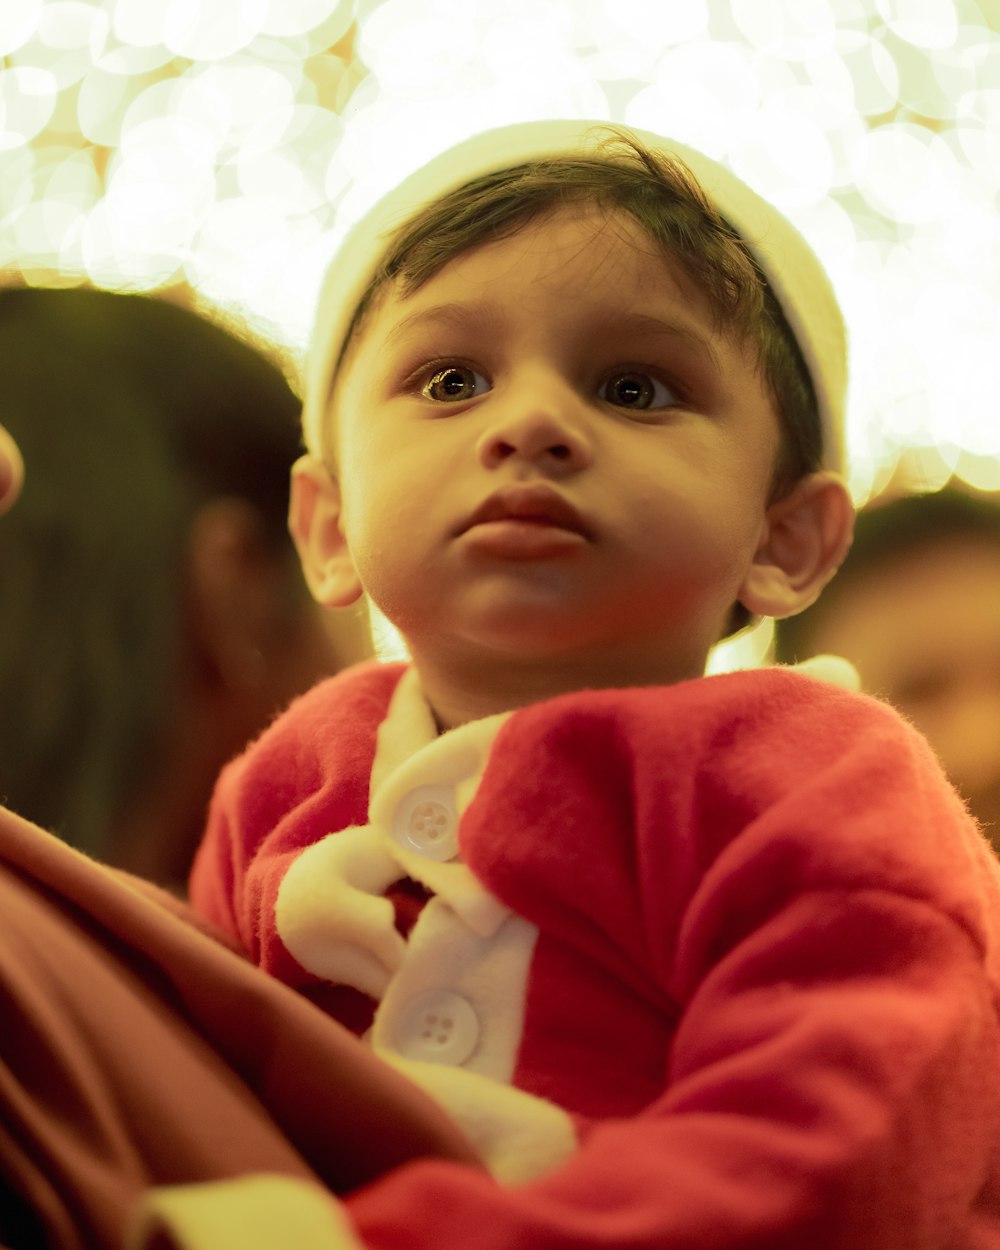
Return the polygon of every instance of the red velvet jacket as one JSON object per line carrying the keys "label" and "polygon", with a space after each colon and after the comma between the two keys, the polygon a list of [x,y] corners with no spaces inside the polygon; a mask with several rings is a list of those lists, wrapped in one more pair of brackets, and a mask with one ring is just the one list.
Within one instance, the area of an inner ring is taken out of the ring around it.
{"label": "red velvet jacket", "polygon": [[[960,1250],[1000,1246],[1000,875],[991,854],[920,737],[886,706],[786,670],[760,670],[699,679],[667,688],[581,692],[518,710],[494,726],[458,809],[459,862],[428,870],[450,899],[448,871],[470,871],[474,889],[499,906],[500,922],[467,904],[476,942],[494,924],[525,924],[523,993],[512,1004],[510,1085],[568,1112],[578,1141],[570,1159],[537,1167],[534,1178],[512,1186],[444,1161],[408,1165],[353,1196],[347,1206],[360,1243],[384,1250],[432,1247],[553,1250],[587,1247]],[[322,844],[336,860],[337,838],[396,837],[394,807],[368,803],[376,737],[403,668],[362,667],[325,683],[294,704],[222,777],[192,881],[192,901],[262,964],[361,1031],[369,1025],[372,1002],[360,990],[331,985],[292,956],[279,928],[310,966],[323,955],[323,933],[275,922],[285,877],[306,849]],[[352,981],[372,985],[388,977],[382,1012],[403,975],[392,943]],[[292,901],[320,914],[309,872]],[[413,887],[392,885],[399,931]],[[422,810],[433,834],[435,789]],[[452,1066],[476,1068],[476,1049]]]}

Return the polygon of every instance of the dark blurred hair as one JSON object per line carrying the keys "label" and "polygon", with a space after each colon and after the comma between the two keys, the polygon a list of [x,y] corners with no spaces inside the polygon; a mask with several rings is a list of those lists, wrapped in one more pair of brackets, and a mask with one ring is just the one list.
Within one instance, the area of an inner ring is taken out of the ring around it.
{"label": "dark blurred hair", "polygon": [[854,542],[846,560],[833,580],[813,606],[797,616],[776,622],[775,657],[781,663],[792,663],[809,658],[813,653],[812,640],[826,613],[857,579],[904,556],[940,543],[956,540],[983,542],[1000,549],[1000,503],[990,497],[978,496],[962,488],[946,487],[936,493],[905,496],[861,510],[856,519]]}
{"label": "dark blurred hair", "polygon": [[155,762],[158,730],[171,706],[178,656],[182,558],[190,524],[201,504],[224,495],[246,499],[257,511],[276,553],[288,551],[290,595],[302,592],[286,527],[289,469],[299,452],[299,403],[279,368],[245,343],[190,311],[160,299],[90,290],[0,289],[0,416],[23,450],[27,471],[22,497],[0,528],[0,800],[58,833],[70,828],[75,844],[98,851],[109,813],[119,809]]}

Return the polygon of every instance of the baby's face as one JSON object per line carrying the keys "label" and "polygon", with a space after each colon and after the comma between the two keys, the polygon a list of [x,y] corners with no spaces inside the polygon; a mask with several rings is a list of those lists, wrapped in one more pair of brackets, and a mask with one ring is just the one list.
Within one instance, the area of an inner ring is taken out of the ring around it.
{"label": "baby's face", "polygon": [[375,306],[348,358],[334,397],[345,538],[361,583],[406,639],[418,667],[438,672],[471,663],[578,667],[582,685],[669,682],[701,672],[706,652],[720,634],[761,538],[779,440],[778,420],[748,348],[717,328],[711,311],[629,217],[605,218],[593,207],[566,207],[537,219],[512,236],[461,255],[405,299],[391,289]]}

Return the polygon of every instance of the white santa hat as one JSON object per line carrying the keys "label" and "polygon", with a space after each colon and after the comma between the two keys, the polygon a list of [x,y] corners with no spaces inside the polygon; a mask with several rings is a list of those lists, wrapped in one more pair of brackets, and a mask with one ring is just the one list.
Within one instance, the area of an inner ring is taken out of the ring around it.
{"label": "white santa hat", "polygon": [[[313,454],[321,455],[323,423],[329,403],[334,371],[354,313],[393,234],[428,205],[476,177],[534,160],[592,153],[608,136],[608,122],[552,120],[518,124],[484,132],[440,154],[408,177],[375,204],[347,234],[328,269],[321,290],[307,367],[303,420],[306,445]],[[742,236],[763,271],[797,340],[810,373],[817,398],[823,437],[823,467],[839,470],[843,464],[843,436],[846,383],[846,347],[844,322],[831,285],[816,255],[796,229],[777,210],[716,161],[684,145],[647,131],[615,126],[634,135],[647,148],[684,161],[722,217]]]}

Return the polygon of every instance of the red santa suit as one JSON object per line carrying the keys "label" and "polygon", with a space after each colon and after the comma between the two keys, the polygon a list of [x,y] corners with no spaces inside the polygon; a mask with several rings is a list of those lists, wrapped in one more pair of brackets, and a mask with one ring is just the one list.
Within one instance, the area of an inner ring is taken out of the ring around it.
{"label": "red santa suit", "polygon": [[192,901],[267,970],[322,1004],[438,1098],[466,1128],[494,1175],[439,1160],[406,1165],[349,1198],[341,1246],[578,1250],[582,1247],[963,1250],[1000,1245],[1000,875],[987,847],[919,736],[886,706],[786,670],[746,671],[659,688],[574,693],[438,735],[413,670],[376,664],[331,679],[300,700],[222,775],[192,881]]}

